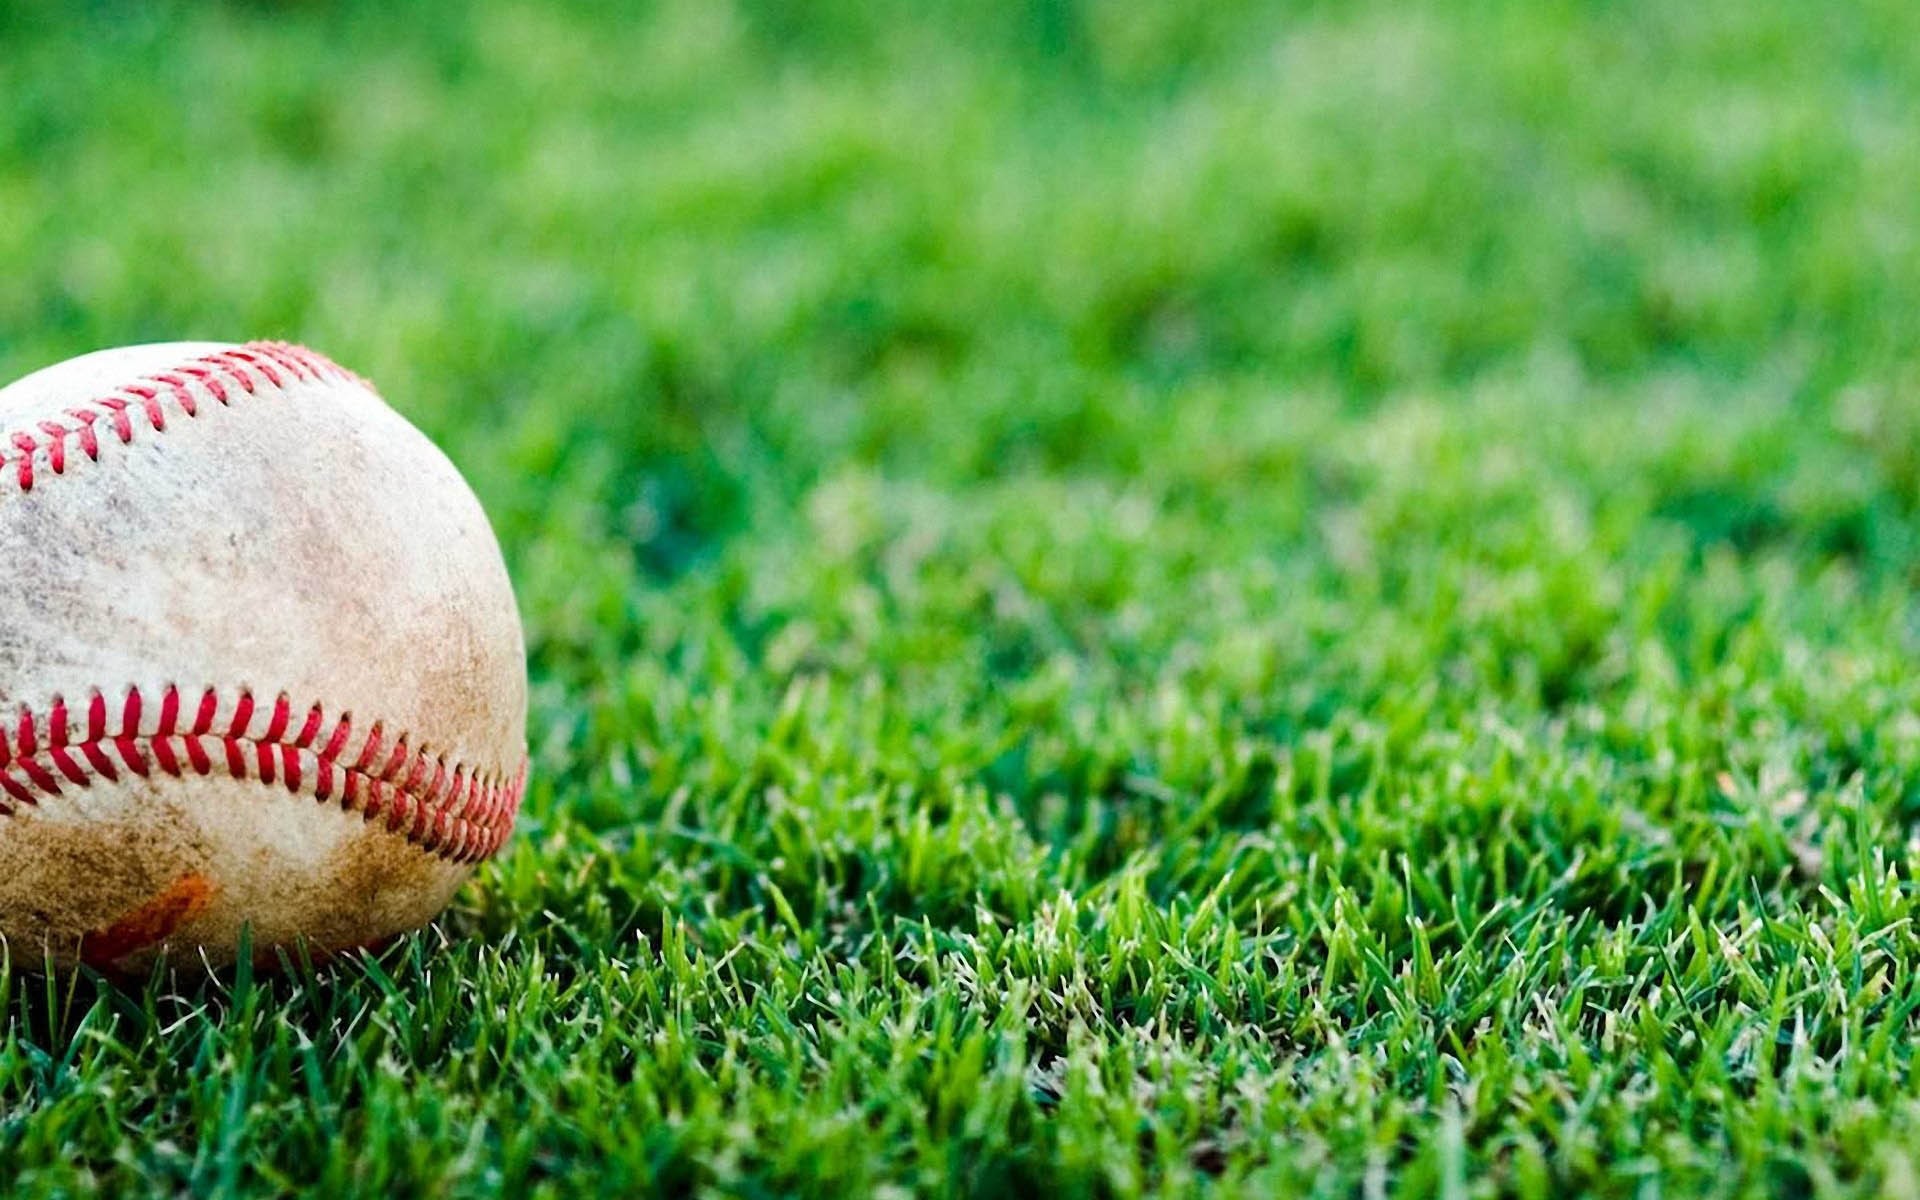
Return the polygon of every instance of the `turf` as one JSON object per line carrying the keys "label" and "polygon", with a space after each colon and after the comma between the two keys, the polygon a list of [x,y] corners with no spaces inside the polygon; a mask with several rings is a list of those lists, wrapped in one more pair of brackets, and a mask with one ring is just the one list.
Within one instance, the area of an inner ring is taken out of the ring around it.
{"label": "turf", "polygon": [[107,344],[188,337],[295,337],[368,374],[469,471],[505,541],[530,633],[536,778],[519,838],[436,929],[376,959],[276,977],[113,985],[92,976],[0,981],[0,1192],[510,1196],[596,1193],[1466,1196],[1920,1196],[1920,675],[1920,6],[1866,2],[1291,4],[673,2],[645,5],[56,4],[0,3],[0,375]]}

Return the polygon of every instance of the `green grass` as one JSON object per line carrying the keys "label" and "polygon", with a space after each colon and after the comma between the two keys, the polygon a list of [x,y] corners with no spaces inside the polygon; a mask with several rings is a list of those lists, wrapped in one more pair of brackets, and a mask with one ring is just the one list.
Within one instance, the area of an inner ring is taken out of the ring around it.
{"label": "green grass", "polygon": [[191,337],[297,337],[369,375],[470,472],[506,542],[530,634],[536,779],[519,838],[431,932],[374,961],[281,977],[115,987],[93,977],[0,981],[0,1192],[401,1195],[626,1193],[1462,1196],[1920,1196],[1920,229],[1920,7],[1884,2],[1298,4],[661,2],[628,19],[544,0],[454,6],[39,3],[0,4],[0,376],[106,344]]}

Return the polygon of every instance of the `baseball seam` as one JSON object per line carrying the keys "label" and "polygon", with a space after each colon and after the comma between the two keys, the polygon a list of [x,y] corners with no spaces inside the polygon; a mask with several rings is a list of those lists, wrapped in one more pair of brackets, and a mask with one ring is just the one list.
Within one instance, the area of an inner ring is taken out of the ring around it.
{"label": "baseball seam", "polygon": [[154,434],[167,431],[169,402],[177,415],[190,419],[199,416],[204,400],[230,407],[239,396],[255,396],[268,389],[284,393],[289,380],[312,383],[330,379],[366,384],[362,379],[313,350],[283,342],[255,341],[236,348],[214,352],[113,388],[102,395],[64,411],[62,419],[49,419],[6,433],[0,441],[0,475],[10,473],[19,492],[31,492],[45,471],[62,476],[74,460],[69,443],[89,461],[99,461],[104,436],[130,446],[136,438],[135,414],[141,415]]}
{"label": "baseball seam", "polygon": [[[312,780],[311,797],[374,821],[385,816],[387,829],[428,852],[461,863],[477,863],[495,854],[511,832],[525,788],[525,764],[514,777],[485,773],[412,747],[408,733],[393,738],[377,720],[356,744],[352,715],[340,716],[323,742],[326,713],[315,703],[291,737],[294,707],[284,694],[268,709],[243,688],[230,704],[209,687],[184,726],[179,689],[168,686],[155,710],[137,686],[127,691],[117,732],[108,730],[109,703],[96,691],[87,703],[84,736],[73,738],[73,712],[57,697],[44,714],[24,707],[15,722],[0,721],[0,819],[62,792],[62,784],[86,788],[98,777],[117,782],[124,771],[138,777],[208,775],[223,768],[232,778],[283,784],[296,795]],[[350,382],[372,390],[365,380],[311,349],[283,342],[257,341],[211,353],[133,380],[31,426],[0,433],[0,489],[10,480],[19,493],[29,493],[48,476],[64,476],[80,457],[96,463],[109,439],[132,445],[142,419],[153,434],[166,433],[170,419],[197,419],[209,404],[230,407],[243,397],[285,394],[292,383]],[[263,718],[267,728],[255,733],[250,726]]]}
{"label": "baseball seam", "polygon": [[391,735],[378,720],[359,736],[350,713],[330,721],[317,703],[300,716],[284,693],[267,707],[243,689],[230,702],[209,687],[190,710],[177,687],[168,686],[156,707],[134,686],[118,706],[118,727],[110,726],[114,707],[97,691],[85,705],[83,723],[65,700],[57,697],[44,714],[23,707],[16,720],[0,725],[0,818],[63,793],[63,786],[90,787],[97,778],[119,783],[124,773],[140,778],[225,775],[286,788],[372,821],[385,817],[386,829],[429,853],[458,863],[477,863],[493,855],[510,835],[524,790],[525,768],[513,777],[489,775],[412,746],[408,734]]}

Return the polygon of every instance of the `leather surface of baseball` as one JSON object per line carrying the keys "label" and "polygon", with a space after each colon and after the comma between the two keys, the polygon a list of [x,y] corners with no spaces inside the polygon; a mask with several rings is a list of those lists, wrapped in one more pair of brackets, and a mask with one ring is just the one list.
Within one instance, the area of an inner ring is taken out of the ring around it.
{"label": "leather surface of baseball", "polygon": [[302,943],[318,953],[375,943],[429,922],[510,832],[525,780],[526,673],[519,615],[498,546],[478,503],[451,463],[358,378],[310,350],[278,343],[174,344],[101,351],[41,371],[0,390],[0,788],[0,928],[16,968],[82,961],[126,971],[166,958],[231,963],[249,926],[256,958]]}

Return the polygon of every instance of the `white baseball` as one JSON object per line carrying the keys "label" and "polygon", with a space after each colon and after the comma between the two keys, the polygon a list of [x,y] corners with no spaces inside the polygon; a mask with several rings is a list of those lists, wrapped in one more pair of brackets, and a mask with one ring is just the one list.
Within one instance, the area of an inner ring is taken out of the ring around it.
{"label": "white baseball", "polygon": [[0,867],[0,929],[15,968],[84,961],[125,971],[167,957],[231,963],[247,928],[257,957],[303,945],[317,954],[374,943],[431,921],[466,877],[510,834],[525,778],[526,680],[521,625],[498,546],[477,501],[449,461],[358,378],[310,350],[278,343],[180,344],[104,350],[40,371],[0,391]]}

